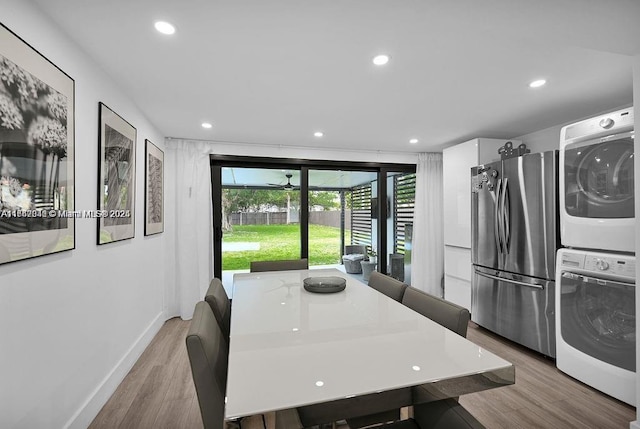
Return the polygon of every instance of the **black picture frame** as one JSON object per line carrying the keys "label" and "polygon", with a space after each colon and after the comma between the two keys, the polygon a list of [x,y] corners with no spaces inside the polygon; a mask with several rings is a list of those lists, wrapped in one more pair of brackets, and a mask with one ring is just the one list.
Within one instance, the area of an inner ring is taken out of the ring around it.
{"label": "black picture frame", "polygon": [[135,236],[135,188],[136,166],[136,146],[137,132],[136,128],[100,101],[99,106],[99,137],[98,186],[98,208],[96,216],[98,220],[97,237],[98,245],[130,239]]}
{"label": "black picture frame", "polygon": [[145,212],[144,235],[146,236],[158,234],[164,232],[164,152],[149,140],[145,139]]}
{"label": "black picture frame", "polygon": [[22,260],[75,249],[75,81],[61,69],[4,25],[0,24],[0,264]]}

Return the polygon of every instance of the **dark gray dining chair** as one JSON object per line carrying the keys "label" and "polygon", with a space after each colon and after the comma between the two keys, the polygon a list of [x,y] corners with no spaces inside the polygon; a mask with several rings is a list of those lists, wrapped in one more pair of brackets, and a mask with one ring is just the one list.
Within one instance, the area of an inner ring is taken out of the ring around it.
{"label": "dark gray dining chair", "polygon": [[[463,337],[466,337],[470,314],[468,309],[451,302],[412,287],[408,287],[405,291],[402,302],[406,306]],[[421,386],[412,387],[412,395],[414,404],[418,404],[430,400],[431,394]],[[422,405],[423,409],[428,410],[431,406],[440,411],[440,400]],[[457,403],[457,398],[451,398],[451,400]]]}
{"label": "dark gray dining chair", "polygon": [[252,261],[250,264],[250,272],[282,271],[289,270],[301,270],[308,269],[308,259],[303,259],[288,260],[266,261]]}
{"label": "dark gray dining chair", "polygon": [[454,399],[445,399],[414,406],[414,416],[410,419],[376,427],[382,429],[486,429],[479,421]]}
{"label": "dark gray dining chair", "polygon": [[[372,429],[483,429],[485,428],[479,421],[454,399],[445,399],[428,403],[415,405],[414,408],[414,416],[406,420],[402,420],[377,426],[372,427]],[[276,429],[297,429],[308,428],[300,418],[299,410],[287,410],[276,417]]]}
{"label": "dark gray dining chair", "polygon": [[401,303],[408,307],[452,331],[466,338],[467,329],[470,318],[470,313],[467,309],[456,304],[412,287],[406,287]]}
{"label": "dark gray dining chair", "polygon": [[204,426],[205,429],[224,429],[224,414],[226,383],[228,359],[228,347],[213,312],[208,304],[202,301],[197,303],[188,333],[186,337],[186,345],[193,379]]}
{"label": "dark gray dining chair", "polygon": [[390,422],[400,419],[400,408],[412,405],[412,395],[410,387],[395,390],[337,400],[329,402],[310,405],[297,408],[297,412],[302,426],[306,428],[342,420],[346,420],[350,429],[360,428],[374,424]]}
{"label": "dark gray dining chair", "polygon": [[401,302],[408,285],[387,275],[377,272],[373,272],[369,280],[368,285],[391,298],[399,302]]}
{"label": "dark gray dining chair", "polygon": [[230,331],[231,303],[220,279],[214,277],[211,281],[205,296],[205,301],[209,304],[212,311],[223,334],[228,340]]}

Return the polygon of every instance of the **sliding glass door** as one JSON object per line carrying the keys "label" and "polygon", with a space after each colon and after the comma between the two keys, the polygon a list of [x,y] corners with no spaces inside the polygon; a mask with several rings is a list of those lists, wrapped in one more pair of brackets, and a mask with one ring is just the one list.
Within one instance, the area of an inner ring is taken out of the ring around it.
{"label": "sliding glass door", "polygon": [[376,253],[378,262],[377,269],[382,272],[389,271],[387,253],[398,251],[395,239],[397,229],[389,221],[393,214],[394,189],[393,179],[395,175],[415,172],[415,165],[362,163],[225,156],[211,155],[214,238],[214,275],[230,283],[234,272],[248,271],[250,261],[308,258],[310,267],[341,267],[346,245],[364,245],[368,257]]}

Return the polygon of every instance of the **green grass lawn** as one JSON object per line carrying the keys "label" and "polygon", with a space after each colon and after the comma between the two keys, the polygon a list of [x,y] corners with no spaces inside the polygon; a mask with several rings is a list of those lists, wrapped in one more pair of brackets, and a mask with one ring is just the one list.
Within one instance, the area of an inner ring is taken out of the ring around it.
{"label": "green grass lawn", "polygon": [[[235,242],[256,242],[260,244],[260,250],[254,251],[223,251],[222,270],[236,270],[249,269],[250,261],[269,260],[296,259],[300,258],[300,227],[297,223],[287,225],[234,225],[231,231],[224,232],[223,241],[228,243]],[[317,265],[338,264],[340,259],[340,228],[317,225],[309,225],[309,265]],[[348,244],[350,238],[350,230],[345,230],[345,240]]]}

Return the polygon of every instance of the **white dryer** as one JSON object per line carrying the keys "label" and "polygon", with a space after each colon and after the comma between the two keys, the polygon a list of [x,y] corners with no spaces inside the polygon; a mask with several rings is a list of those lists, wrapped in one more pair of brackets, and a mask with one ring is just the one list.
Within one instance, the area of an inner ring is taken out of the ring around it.
{"label": "white dryer", "polygon": [[563,127],[561,131],[560,148],[560,212],[561,244],[566,247],[593,249],[618,252],[635,252],[634,173],[634,119],[633,108],[628,108]]}
{"label": "white dryer", "polygon": [[609,395],[634,406],[636,402],[636,366],[635,277],[635,257],[625,254],[616,254],[567,249],[560,249],[557,254],[556,269],[556,366],[563,372]]}

